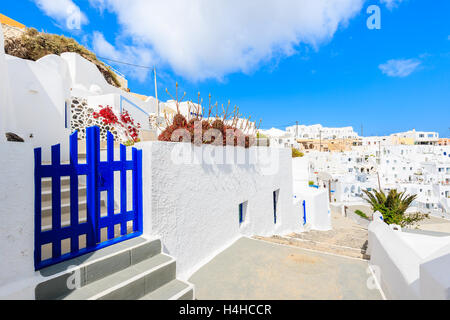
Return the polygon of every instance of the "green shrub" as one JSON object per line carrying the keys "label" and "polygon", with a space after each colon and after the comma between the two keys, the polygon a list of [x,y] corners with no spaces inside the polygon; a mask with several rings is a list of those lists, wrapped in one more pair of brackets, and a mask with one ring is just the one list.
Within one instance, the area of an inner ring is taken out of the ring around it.
{"label": "green shrub", "polygon": [[365,199],[371,206],[373,212],[379,211],[383,216],[384,222],[388,224],[396,224],[404,227],[418,222],[428,217],[428,215],[419,213],[410,214],[406,214],[407,209],[411,206],[412,202],[417,198],[417,195],[408,195],[404,192],[399,192],[395,189],[392,189],[387,196],[383,191],[372,190],[374,191],[362,190],[366,195]]}
{"label": "green shrub", "polygon": [[369,220],[369,218],[365,213],[360,210],[356,210],[355,213],[356,214],[362,218]]}
{"label": "green shrub", "polygon": [[292,158],[302,157],[305,155],[297,149],[293,148],[292,149]]}
{"label": "green shrub", "polygon": [[310,186],[314,185],[314,181],[309,181],[309,186]]}

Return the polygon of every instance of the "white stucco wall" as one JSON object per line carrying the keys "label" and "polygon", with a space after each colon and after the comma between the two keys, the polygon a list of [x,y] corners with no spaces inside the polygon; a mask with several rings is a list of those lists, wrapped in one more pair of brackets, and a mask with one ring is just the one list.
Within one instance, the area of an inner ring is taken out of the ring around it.
{"label": "white stucco wall", "polygon": [[421,294],[424,299],[441,299],[450,300],[450,275],[449,271],[450,263],[450,244],[445,245],[445,246],[428,256],[420,266]]}
{"label": "white stucco wall", "polygon": [[[4,54],[3,41],[1,41],[0,54],[0,83],[1,115],[0,130],[11,131],[22,137],[25,141],[30,142],[37,147],[50,148],[50,146],[58,143],[62,143],[62,160],[67,160],[68,141],[67,137],[70,133],[70,123],[66,129],[66,102],[70,103],[67,112],[67,123],[70,118],[70,104],[71,96],[88,98],[92,100],[89,106],[110,105],[117,109],[117,115],[120,107],[120,96],[124,97],[123,108],[127,109],[135,120],[140,123],[143,129],[149,129],[148,114],[155,113],[156,105],[153,100],[143,101],[124,91],[108,84],[101,73],[94,64],[74,53],[64,53],[60,56],[54,55],[48,55],[36,61],[26,60]],[[49,153],[44,150],[43,155],[43,161],[50,161]]]}
{"label": "white stucco wall", "polygon": [[303,157],[299,158],[292,158],[293,192],[296,200],[298,202],[297,207],[302,213],[302,217],[304,212],[303,207],[303,201],[305,201],[306,211],[306,222],[311,229],[324,231],[332,229],[331,222],[331,212],[329,202],[328,192],[327,189],[317,189],[309,187],[309,161],[307,157]]}
{"label": "white stucco wall", "polygon": [[304,187],[302,188],[298,188],[294,190],[295,199],[299,202],[299,207],[301,208],[302,216],[303,218],[303,201],[305,201],[306,213],[306,222],[312,230],[326,231],[332,229],[331,220],[331,211],[329,203],[328,195],[328,191],[325,189],[317,189],[309,187]]}
{"label": "white stucco wall", "polygon": [[368,252],[371,256],[370,263],[379,277],[379,281],[387,299],[450,299],[450,278],[447,273],[450,266],[450,237],[439,237],[395,231],[379,219],[375,218],[369,225],[369,245]]}
{"label": "white stucco wall", "polygon": [[[77,54],[67,52],[60,55],[66,63],[69,70],[73,96],[88,98],[89,107],[97,107],[99,105],[115,107],[119,110],[120,96],[122,96],[136,105],[145,112],[149,114],[156,112],[156,101],[152,99],[148,99],[144,101],[123,90],[110,85],[104,78],[102,74],[95,65]],[[146,126],[148,122],[148,116],[144,117],[142,112],[130,103],[124,101],[124,106],[130,113],[132,117],[142,125]]]}
{"label": "white stucco wall", "polygon": [[[246,164],[238,165],[216,164],[175,164],[171,157],[172,151],[178,143],[149,142],[138,145],[143,148],[144,160],[144,224],[146,233],[161,236],[164,251],[177,258],[177,272],[179,277],[187,278],[202,265],[242,236],[283,234],[302,231],[302,213],[293,207],[291,156],[291,149],[254,148],[247,150],[231,147],[212,147],[213,149],[231,152],[237,150],[242,154],[248,155],[253,152],[278,152],[275,157],[278,164],[276,170],[265,170],[261,162],[254,165]],[[239,204],[248,201],[248,209],[245,221],[240,227],[239,220]],[[273,192],[280,189],[277,212],[277,224],[274,224]],[[190,150],[205,152],[208,147],[195,148],[188,144]],[[271,156],[260,154],[263,163]]]}
{"label": "white stucco wall", "polygon": [[[67,143],[70,130],[65,128],[65,103],[70,97],[70,89],[67,69],[64,62],[59,56],[49,55],[35,62],[6,55],[6,59],[8,67],[10,84],[15,84],[10,87],[13,104],[9,113],[14,115],[14,121],[7,124],[6,129],[17,134],[36,147],[43,147],[49,149],[51,145],[61,143],[63,159],[67,159],[68,147]],[[43,161],[49,161],[49,153],[43,152]]]}
{"label": "white stucco wall", "polygon": [[407,245],[397,236],[398,231],[391,230],[388,225],[380,220],[376,219],[369,224],[369,240],[370,264],[379,270],[380,284],[384,293],[388,299],[417,299],[420,297],[419,280],[419,269],[420,257]]}
{"label": "white stucco wall", "polygon": [[293,179],[294,185],[294,191],[296,187],[303,188],[301,187],[306,187],[308,186],[309,178],[309,167],[308,169],[309,164],[308,159],[305,157],[300,157],[296,158],[293,158],[292,161]]}
{"label": "white stucco wall", "polygon": [[13,123],[15,119],[12,119],[10,113],[13,107],[12,105],[10,88],[7,65],[4,50],[4,40],[2,26],[0,23],[0,143],[6,141],[5,135],[4,134],[6,130],[6,123]]}
{"label": "white stucco wall", "polygon": [[34,157],[32,144],[24,143],[5,142],[0,144],[0,191],[0,299],[6,295],[12,298],[33,298],[34,289],[32,280],[35,276],[34,267]]}

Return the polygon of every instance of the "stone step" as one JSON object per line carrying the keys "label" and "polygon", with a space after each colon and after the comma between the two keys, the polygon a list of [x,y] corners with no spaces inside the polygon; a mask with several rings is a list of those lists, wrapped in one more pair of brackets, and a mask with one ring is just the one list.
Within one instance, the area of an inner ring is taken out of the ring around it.
{"label": "stone step", "polygon": [[[42,198],[41,198],[43,203],[49,203],[52,199],[52,187],[48,187],[50,188],[42,189]],[[66,185],[68,186],[62,186],[61,189],[61,199],[69,199],[70,197],[70,185]],[[82,185],[81,184],[78,188],[78,196],[86,198],[87,187]]]}
{"label": "stone step", "polygon": [[[51,217],[52,213],[52,203],[49,199],[49,201],[42,202],[41,212],[43,217],[47,217],[45,216]],[[86,196],[81,195],[80,194],[78,203],[79,211],[79,216],[83,215],[83,211],[85,215],[85,213],[87,206]],[[61,207],[60,205],[62,215],[70,214],[70,198],[64,198],[66,199],[61,199]],[[106,204],[105,200],[100,200],[101,211],[102,215],[106,212]]]}
{"label": "stone step", "polygon": [[176,275],[176,264],[174,259],[164,254],[158,254],[158,255],[126,268],[71,292],[59,298],[66,300],[135,300],[159,288],[169,282],[175,279]]}
{"label": "stone step", "polygon": [[[52,207],[51,202],[45,202],[47,203],[42,203],[41,211],[42,215],[42,219],[51,218],[52,214]],[[62,199],[61,202],[61,216],[62,216],[61,220],[63,221],[63,216],[69,216],[70,214],[70,208],[71,208],[69,199]],[[86,216],[87,205],[87,201],[85,200],[80,200],[78,203],[79,212],[79,216],[81,217]],[[43,221],[41,225],[45,225]]]}
{"label": "stone step", "polygon": [[311,240],[300,239],[292,237],[284,237],[278,236],[266,237],[254,236],[255,239],[267,241],[280,244],[294,246],[305,249],[319,251],[334,254],[360,259],[369,260],[370,256],[366,252],[365,248],[354,248],[342,246],[337,245],[328,243],[324,243]]}
{"label": "stone step", "polygon": [[[86,296],[88,290],[92,291],[95,286],[90,286],[100,280],[107,278],[121,271],[146,261],[155,257],[161,255],[161,241],[158,239],[148,240],[142,237],[138,237],[125,241],[119,243],[49,267],[43,269],[38,271],[44,280],[37,286],[35,291],[37,300],[48,300],[67,297],[81,297],[84,293]],[[67,282],[73,278],[77,278],[80,288],[76,289],[68,287]],[[164,259],[168,256],[164,255],[152,262],[171,261],[174,259]],[[84,290],[81,292],[74,293],[75,291]],[[89,289],[83,289],[89,285]],[[140,265],[141,271],[143,265]],[[133,269],[135,273],[137,269]]]}
{"label": "stone step", "polygon": [[[42,190],[44,190],[51,189],[52,185],[52,178],[42,178],[42,186],[41,184]],[[62,187],[65,186],[70,186],[70,177],[66,176],[60,178],[61,182],[60,182]]]}
{"label": "stone step", "polygon": [[194,300],[194,289],[193,285],[179,280],[175,279],[164,285],[158,289],[152,292],[147,294],[139,299],[140,300]]}

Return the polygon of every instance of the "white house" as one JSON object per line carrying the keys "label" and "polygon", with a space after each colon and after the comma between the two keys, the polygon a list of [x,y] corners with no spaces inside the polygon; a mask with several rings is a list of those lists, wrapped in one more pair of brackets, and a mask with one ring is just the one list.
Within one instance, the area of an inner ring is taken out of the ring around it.
{"label": "white house", "polygon": [[421,145],[435,145],[438,143],[439,139],[439,133],[435,132],[429,132],[417,131],[414,129],[409,131],[397,133],[390,135],[393,137],[411,139],[414,141],[414,144]]}
{"label": "white house", "polygon": [[[87,102],[86,106],[92,110],[99,110],[99,106],[110,106],[118,114],[124,110],[128,111],[135,121],[141,124],[142,130],[150,130],[149,115],[155,113],[156,105],[154,99],[141,100],[129,93],[108,84],[95,65],[75,53],[64,53],[60,56],[54,55],[48,55],[36,61],[26,60],[4,54],[3,41],[1,40],[0,61],[2,100],[1,109],[3,130],[12,132],[36,146],[47,147],[62,142],[63,155],[67,153],[66,137],[71,133],[72,104],[73,99],[83,99]],[[48,159],[47,153],[44,153],[44,158]]]}
{"label": "white house", "polygon": [[358,138],[358,134],[354,131],[352,127],[333,128],[323,127],[319,124],[307,126],[305,125],[298,125],[287,127],[286,131],[298,139],[321,139],[325,140],[336,139],[353,139]]}
{"label": "white house", "polygon": [[259,130],[260,133],[267,137],[268,137],[270,146],[272,147],[291,148],[300,148],[300,146],[297,142],[295,138],[290,132],[281,130],[276,128],[270,128],[272,129],[264,130]]}

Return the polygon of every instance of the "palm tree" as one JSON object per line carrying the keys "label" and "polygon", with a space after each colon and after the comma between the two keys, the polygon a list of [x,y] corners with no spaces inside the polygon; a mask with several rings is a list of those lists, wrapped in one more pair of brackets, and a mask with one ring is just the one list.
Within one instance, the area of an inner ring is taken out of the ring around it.
{"label": "palm tree", "polygon": [[397,224],[403,227],[422,220],[428,216],[418,213],[405,215],[406,212],[418,195],[408,195],[404,192],[399,192],[395,189],[391,189],[387,196],[383,191],[372,190],[374,191],[363,190],[367,197],[365,200],[371,205],[373,212],[379,211],[383,216],[383,220],[388,224]]}

